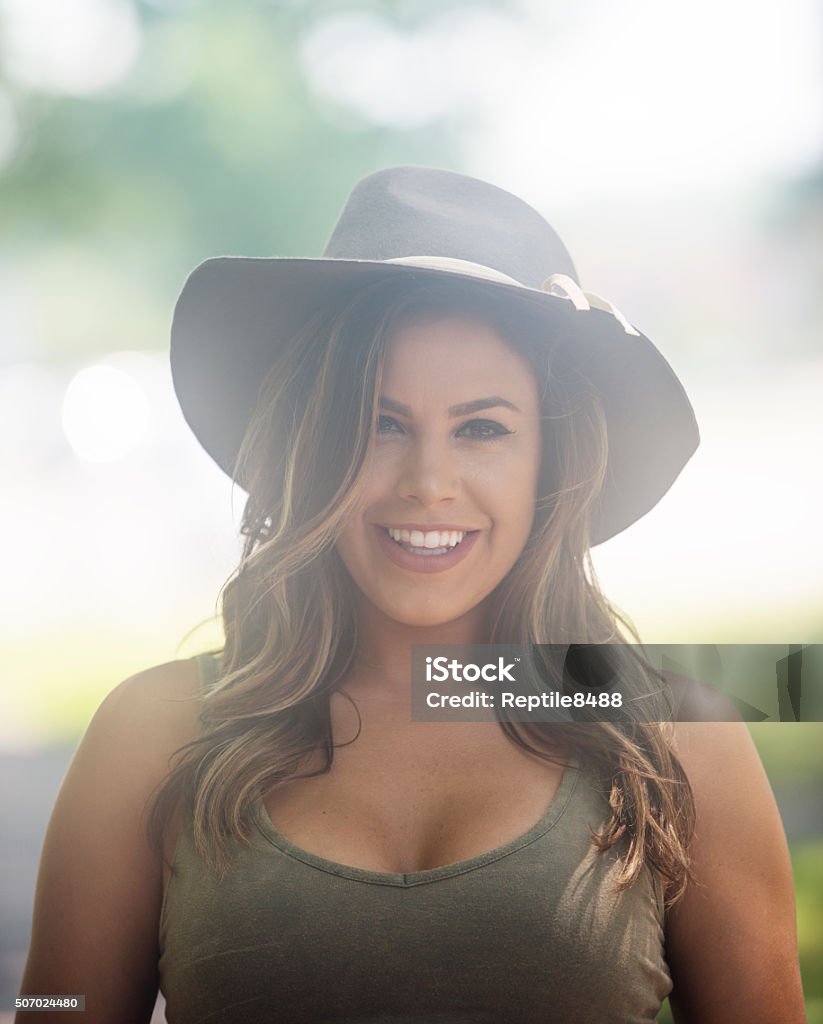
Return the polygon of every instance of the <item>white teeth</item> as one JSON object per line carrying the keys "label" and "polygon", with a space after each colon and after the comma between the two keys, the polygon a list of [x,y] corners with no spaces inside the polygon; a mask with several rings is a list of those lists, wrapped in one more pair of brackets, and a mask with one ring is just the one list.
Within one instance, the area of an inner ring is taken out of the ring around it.
{"label": "white teeth", "polygon": [[452,548],[462,541],[465,535],[464,531],[431,531],[425,532],[417,530],[400,530],[388,528],[389,535],[397,542],[419,548],[433,549],[443,547]]}

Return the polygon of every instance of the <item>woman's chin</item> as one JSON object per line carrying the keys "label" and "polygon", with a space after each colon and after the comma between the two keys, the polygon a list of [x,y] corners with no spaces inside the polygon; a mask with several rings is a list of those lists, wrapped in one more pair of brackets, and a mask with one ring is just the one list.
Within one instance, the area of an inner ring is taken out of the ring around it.
{"label": "woman's chin", "polygon": [[443,628],[477,618],[482,614],[480,604],[468,607],[429,604],[427,605],[385,606],[380,609],[384,615],[395,623],[408,628],[423,629],[430,629]]}

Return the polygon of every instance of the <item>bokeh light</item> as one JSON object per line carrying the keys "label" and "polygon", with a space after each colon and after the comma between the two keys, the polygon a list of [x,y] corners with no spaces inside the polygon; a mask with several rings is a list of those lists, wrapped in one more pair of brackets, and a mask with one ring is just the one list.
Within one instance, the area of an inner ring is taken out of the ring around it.
{"label": "bokeh light", "polygon": [[10,76],[19,84],[38,90],[76,95],[86,95],[116,83],[127,73],[139,51],[141,31],[136,14],[129,0],[0,0],[0,15],[3,25],[4,64]]}
{"label": "bokeh light", "polygon": [[66,389],[62,410],[62,423],[67,440],[78,457],[91,462],[104,463],[119,459],[139,446],[147,433],[150,414],[147,398],[139,383],[125,371],[114,366],[101,364],[83,369],[75,375]]}

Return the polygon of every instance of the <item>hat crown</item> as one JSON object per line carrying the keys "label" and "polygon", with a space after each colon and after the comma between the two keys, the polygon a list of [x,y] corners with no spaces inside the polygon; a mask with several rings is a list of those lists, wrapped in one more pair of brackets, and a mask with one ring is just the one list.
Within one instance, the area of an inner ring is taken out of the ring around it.
{"label": "hat crown", "polygon": [[324,258],[380,261],[413,256],[447,257],[491,267],[529,287],[538,288],[548,276],[559,272],[579,281],[571,257],[556,232],[535,209],[508,191],[475,178],[442,169],[401,165],[381,170],[361,179],[350,194],[324,250]]}

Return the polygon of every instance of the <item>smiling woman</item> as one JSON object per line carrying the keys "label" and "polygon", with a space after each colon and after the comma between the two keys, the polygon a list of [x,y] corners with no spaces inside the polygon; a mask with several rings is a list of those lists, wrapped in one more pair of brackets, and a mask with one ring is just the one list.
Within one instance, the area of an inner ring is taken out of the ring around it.
{"label": "smiling woman", "polygon": [[88,1021],[147,1021],[159,982],[170,1023],[345,1020],[372,1021],[652,1022],[669,993],[678,1024],[801,1022],[789,859],[773,799],[743,724],[681,726],[628,720],[422,722],[410,717],[411,647],[447,643],[624,643],[620,622],[595,584],[589,548],[630,525],[661,498],[698,444],[692,409],[674,373],[654,346],[605,300],[580,290],[567,251],[542,217],[514,196],[472,178],[426,168],[392,168],[365,178],[353,192],[321,260],[215,260],[189,278],[175,312],[171,361],[182,409],[205,449],[247,489],[242,563],[223,593],[224,650],[149,670],[120,685],[98,710],[64,784],[45,844],[24,993],[85,991]]}
{"label": "smiling woman", "polygon": [[[527,362],[480,319],[452,318],[417,322],[395,330],[384,361],[380,408],[394,411],[395,416],[379,415],[373,455],[358,506],[338,538],[337,550],[362,597],[389,619],[417,626],[430,626],[472,615],[480,626],[485,610],[483,602],[507,574],[524,548],[532,526],[541,455],[538,385]],[[504,397],[490,397],[498,389]],[[459,532],[459,543],[449,542]]]}

